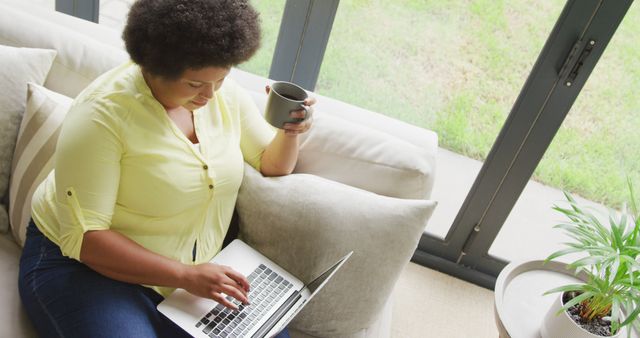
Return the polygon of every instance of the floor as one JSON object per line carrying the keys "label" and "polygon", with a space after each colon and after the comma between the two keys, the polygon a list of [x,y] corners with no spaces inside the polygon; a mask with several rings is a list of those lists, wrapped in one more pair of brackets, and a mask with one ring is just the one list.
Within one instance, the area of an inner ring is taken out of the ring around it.
{"label": "floor", "polygon": [[392,320],[391,338],[427,338],[431,337],[446,338],[498,338],[498,331],[494,323],[493,306],[493,292],[450,276],[421,266],[413,263],[409,263],[400,277],[394,292],[394,304]]}

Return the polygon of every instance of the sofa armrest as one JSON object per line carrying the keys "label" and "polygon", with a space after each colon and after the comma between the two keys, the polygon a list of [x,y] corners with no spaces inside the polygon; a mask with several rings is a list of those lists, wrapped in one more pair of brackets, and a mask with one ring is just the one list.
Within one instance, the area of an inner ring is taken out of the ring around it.
{"label": "sofa armrest", "polygon": [[24,338],[37,336],[34,329],[26,315],[21,303],[18,290],[18,278],[21,249],[9,234],[2,234],[0,237],[0,272],[0,284],[2,287],[0,290],[0,304],[2,304],[2,308],[0,308],[0,318],[2,318],[2,325],[0,325],[0,337],[9,337]]}
{"label": "sofa armrest", "polygon": [[[359,126],[372,129],[409,143],[415,147],[420,157],[419,161],[426,161],[430,172],[425,177],[424,185],[427,192],[426,197],[430,197],[436,175],[436,158],[438,150],[438,137],[436,133],[430,130],[415,126],[393,118],[337,100],[314,93],[309,93],[318,99],[318,103],[315,108],[319,113],[329,115],[338,119],[342,119]],[[248,90],[261,112],[264,112],[266,97],[264,86],[274,81],[235,68],[230,72],[230,77],[243,87]],[[301,135],[301,143],[304,142],[309,133]],[[368,176],[368,172],[362,172],[361,175]],[[371,180],[380,178],[370,176]]]}

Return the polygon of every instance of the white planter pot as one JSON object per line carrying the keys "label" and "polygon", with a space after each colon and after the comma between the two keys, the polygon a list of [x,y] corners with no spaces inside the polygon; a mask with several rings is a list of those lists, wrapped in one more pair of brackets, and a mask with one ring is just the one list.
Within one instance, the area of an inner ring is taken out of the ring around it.
{"label": "white planter pot", "polygon": [[[566,311],[557,312],[562,308],[562,293],[560,293],[557,299],[553,303],[543,320],[541,324],[540,333],[542,338],[556,338],[560,337],[583,338],[603,338],[603,336],[593,334],[584,329],[574,322]],[[609,337],[620,337],[621,331],[619,330],[616,334]]]}

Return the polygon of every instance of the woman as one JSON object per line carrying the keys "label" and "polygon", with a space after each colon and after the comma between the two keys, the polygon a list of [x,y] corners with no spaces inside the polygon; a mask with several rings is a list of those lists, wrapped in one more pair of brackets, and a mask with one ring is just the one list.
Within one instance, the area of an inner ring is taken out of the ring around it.
{"label": "woman", "polygon": [[[156,305],[175,288],[182,288],[197,296],[211,298],[232,309],[236,306],[222,297],[222,292],[246,304],[249,285],[246,278],[229,267],[208,263],[220,249],[229,224],[242,178],[243,162],[247,162],[267,176],[291,174],[297,160],[298,135],[310,129],[311,121],[288,125],[276,132],[265,122],[247,93],[226,77],[231,67],[250,58],[258,48],[260,36],[258,13],[244,0],[139,0],[131,8],[123,37],[132,62],[120,66],[99,77],[77,97],[64,122],[57,148],[55,169],[38,188],[33,199],[32,218],[20,267],[20,294],[28,314],[40,335],[46,337],[179,337],[187,334],[157,312]],[[292,112],[293,117],[304,117],[304,112]],[[310,107],[316,100],[310,99],[304,103]]]}

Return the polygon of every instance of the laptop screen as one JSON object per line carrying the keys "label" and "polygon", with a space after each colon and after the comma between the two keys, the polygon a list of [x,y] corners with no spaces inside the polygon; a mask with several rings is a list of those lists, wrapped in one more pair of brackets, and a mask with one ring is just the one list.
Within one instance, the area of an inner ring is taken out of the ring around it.
{"label": "laptop screen", "polygon": [[353,252],[350,252],[338,261],[332,266],[305,286],[309,291],[312,295],[325,283],[342,264],[351,256]]}

